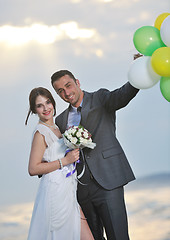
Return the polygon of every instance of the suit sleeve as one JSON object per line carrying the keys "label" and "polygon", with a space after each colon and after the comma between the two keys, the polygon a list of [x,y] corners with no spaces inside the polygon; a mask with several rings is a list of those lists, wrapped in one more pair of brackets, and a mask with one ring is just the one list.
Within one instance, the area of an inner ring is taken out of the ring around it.
{"label": "suit sleeve", "polygon": [[135,88],[128,82],[121,87],[113,91],[110,91],[106,89],[101,89],[98,91],[99,95],[100,101],[108,111],[115,111],[120,109],[124,107],[135,97],[139,90],[140,89]]}

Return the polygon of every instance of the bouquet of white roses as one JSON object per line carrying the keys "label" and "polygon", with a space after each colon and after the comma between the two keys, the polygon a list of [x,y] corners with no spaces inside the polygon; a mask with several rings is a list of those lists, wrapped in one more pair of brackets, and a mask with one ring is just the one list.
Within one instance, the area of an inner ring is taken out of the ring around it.
{"label": "bouquet of white roses", "polygon": [[[87,185],[82,183],[78,180],[80,178],[81,178],[84,173],[85,169],[85,166],[84,155],[82,151],[82,149],[82,148],[87,147],[93,149],[96,145],[96,143],[93,143],[91,138],[92,136],[83,126],[79,125],[80,126],[74,126],[70,127],[64,132],[63,136],[65,145],[69,148],[66,152],[66,154],[71,150],[76,148],[80,148],[80,150],[82,153],[83,163],[83,169],[80,175],[78,176],[77,176],[77,180],[80,184],[85,185]],[[74,163],[73,164],[74,168],[72,172],[70,172],[65,176],[68,177],[73,174],[76,170],[76,163],[78,163],[81,161],[79,160]]]}
{"label": "bouquet of white roses", "polygon": [[93,143],[91,138],[92,136],[83,126],[79,125],[80,126],[73,126],[69,128],[65,131],[63,135],[66,146],[70,148],[70,149],[81,148],[87,147],[93,149],[96,145],[96,143]]}

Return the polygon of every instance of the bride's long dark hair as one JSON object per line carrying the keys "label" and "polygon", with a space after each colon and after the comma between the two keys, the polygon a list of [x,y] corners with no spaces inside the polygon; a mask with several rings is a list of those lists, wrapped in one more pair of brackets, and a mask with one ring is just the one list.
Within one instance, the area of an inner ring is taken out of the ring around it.
{"label": "bride's long dark hair", "polygon": [[37,97],[40,96],[46,97],[48,100],[49,98],[54,108],[54,117],[56,114],[56,106],[55,101],[51,93],[48,89],[41,87],[37,87],[39,88],[35,88],[31,90],[29,97],[29,110],[26,118],[25,125],[27,125],[28,119],[31,113],[32,114],[36,114],[35,103]]}

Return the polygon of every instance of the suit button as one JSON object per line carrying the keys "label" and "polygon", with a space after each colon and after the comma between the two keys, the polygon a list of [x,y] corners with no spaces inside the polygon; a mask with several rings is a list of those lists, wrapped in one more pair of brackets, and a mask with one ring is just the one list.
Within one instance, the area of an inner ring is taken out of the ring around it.
{"label": "suit button", "polygon": [[89,159],[91,157],[87,155],[86,158]]}

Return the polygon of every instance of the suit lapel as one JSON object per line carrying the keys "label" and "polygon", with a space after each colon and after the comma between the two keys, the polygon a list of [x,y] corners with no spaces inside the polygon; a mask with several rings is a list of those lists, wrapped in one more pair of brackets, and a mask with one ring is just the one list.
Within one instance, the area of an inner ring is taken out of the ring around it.
{"label": "suit lapel", "polygon": [[69,107],[60,115],[59,116],[57,119],[59,120],[57,122],[60,129],[61,133],[64,133],[67,127],[68,116],[69,112]]}
{"label": "suit lapel", "polygon": [[80,124],[83,126],[87,125],[86,124],[87,119],[89,111],[90,111],[90,107],[91,103],[90,98],[91,98],[89,93],[85,92],[84,91],[84,96],[83,101],[81,113],[81,120]]}
{"label": "suit lapel", "polygon": [[67,128],[67,124],[69,111],[69,107],[68,107],[65,112],[64,114],[63,121],[63,126],[65,130]]}

